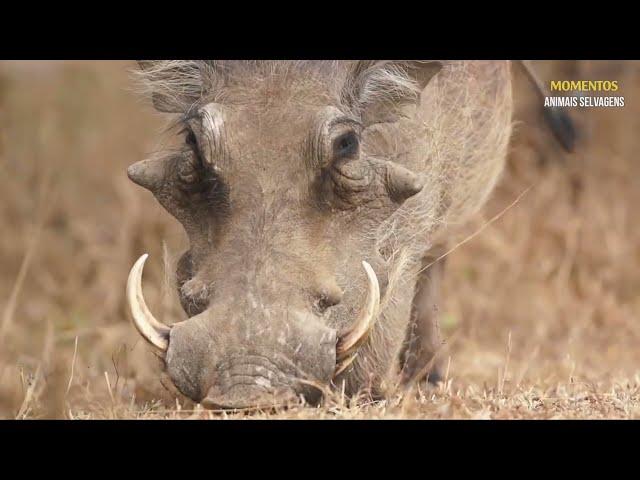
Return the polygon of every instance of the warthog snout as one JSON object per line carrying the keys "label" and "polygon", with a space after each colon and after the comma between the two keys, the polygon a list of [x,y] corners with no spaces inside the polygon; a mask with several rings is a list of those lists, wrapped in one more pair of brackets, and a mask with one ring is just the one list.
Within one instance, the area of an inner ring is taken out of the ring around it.
{"label": "warthog snout", "polygon": [[[201,403],[208,408],[235,408],[285,406],[302,401],[314,403],[320,398],[321,390],[310,383],[305,383],[295,365],[288,357],[282,355],[282,362],[277,361],[279,355],[272,351],[266,351],[261,354],[240,353],[227,355],[218,365],[210,387]],[[328,348],[320,349],[321,361],[317,369],[326,382],[331,378],[332,370],[331,359],[334,355],[330,344]]]}
{"label": "warthog snout", "polygon": [[182,393],[209,408],[235,408],[280,406],[303,400],[310,403],[317,402],[326,386],[352,362],[358,349],[366,339],[378,312],[380,297],[377,277],[368,263],[363,262],[369,281],[369,290],[364,304],[352,325],[339,333],[321,322],[316,314],[291,308],[287,305],[263,307],[254,304],[244,309],[238,307],[238,302],[214,305],[194,317],[169,327],[156,320],[146,305],[141,290],[142,270],[147,257],[145,253],[132,268],[127,286],[127,294],[134,323],[139,332],[156,350],[164,360],[169,377]]}
{"label": "warthog snout", "polygon": [[294,311],[261,310],[244,311],[233,306],[227,307],[216,305],[195,317],[172,327],[165,359],[168,373],[174,383],[183,393],[209,407],[220,408],[239,408],[253,406],[268,406],[299,400],[300,394],[308,401],[316,401],[319,395],[316,388],[310,388],[311,384],[329,384],[335,368],[336,348],[336,331],[320,323],[310,315],[304,315]]}

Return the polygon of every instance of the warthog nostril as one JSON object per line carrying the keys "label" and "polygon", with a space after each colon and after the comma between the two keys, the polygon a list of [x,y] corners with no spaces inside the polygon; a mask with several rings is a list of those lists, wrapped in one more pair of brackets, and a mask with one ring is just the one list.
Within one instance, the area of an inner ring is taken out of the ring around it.
{"label": "warthog nostril", "polygon": [[327,310],[327,309],[340,303],[340,300],[333,297],[322,296],[318,298],[317,303],[317,307],[318,309],[321,313]]}
{"label": "warthog nostril", "polygon": [[179,290],[179,297],[184,310],[191,317],[203,312],[208,307],[211,290],[210,285],[196,278],[192,278],[184,283]]}
{"label": "warthog nostril", "polygon": [[318,309],[321,313],[329,308],[338,304],[341,302],[343,296],[343,292],[337,284],[329,284],[324,286],[320,290],[315,304]]}

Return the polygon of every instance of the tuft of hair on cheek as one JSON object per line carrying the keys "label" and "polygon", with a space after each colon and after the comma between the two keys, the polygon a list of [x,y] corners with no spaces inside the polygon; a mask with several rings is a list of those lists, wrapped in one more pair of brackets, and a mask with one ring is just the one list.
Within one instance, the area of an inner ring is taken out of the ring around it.
{"label": "tuft of hair on cheek", "polygon": [[381,312],[390,306],[394,305],[396,295],[397,291],[407,287],[407,272],[411,271],[416,264],[416,255],[410,251],[410,247],[401,247],[392,252],[385,264],[385,269],[387,273],[387,285],[380,306]]}
{"label": "tuft of hair on cheek", "polygon": [[396,65],[392,65],[377,70],[370,75],[366,84],[362,92],[362,103],[370,103],[381,98],[392,100],[400,98],[417,99],[420,93],[417,83],[408,76],[405,71]]}
{"label": "tuft of hair on cheek", "polygon": [[364,69],[359,72],[353,72],[351,81],[347,80],[342,97],[344,103],[351,106],[357,110],[361,110],[365,106],[377,103],[392,106],[399,98],[408,101],[417,100],[420,95],[420,87],[416,81],[410,77],[401,62],[394,62],[382,63],[374,62],[366,68],[362,67],[361,62],[357,68]]}
{"label": "tuft of hair on cheek", "polygon": [[205,96],[219,91],[224,80],[217,70],[215,62],[202,60],[154,60],[152,61],[138,61],[140,69],[131,71],[137,90],[142,94],[153,98],[156,108],[161,111],[173,113],[185,113],[196,103]]}
{"label": "tuft of hair on cheek", "polygon": [[163,273],[163,280],[161,290],[161,307],[164,312],[170,311],[172,308],[174,303],[171,298],[172,294],[175,294],[177,281],[175,276],[177,261],[177,255],[171,253],[165,239],[162,242],[162,258],[164,270]]}

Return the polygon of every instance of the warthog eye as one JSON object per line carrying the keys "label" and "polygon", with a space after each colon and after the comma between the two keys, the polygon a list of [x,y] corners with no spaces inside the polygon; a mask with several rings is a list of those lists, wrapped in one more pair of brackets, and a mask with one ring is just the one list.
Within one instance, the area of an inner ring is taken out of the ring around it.
{"label": "warthog eye", "polygon": [[335,139],[333,143],[333,154],[335,159],[347,158],[356,156],[359,150],[359,138],[355,131],[348,131]]}
{"label": "warthog eye", "polygon": [[203,189],[201,185],[206,176],[196,137],[193,131],[189,129],[185,129],[183,133],[185,134],[185,144],[190,148],[184,153],[184,157],[178,165],[177,173],[184,189],[191,191],[195,190],[199,191]]}
{"label": "warthog eye", "polygon": [[189,148],[193,154],[195,158],[194,157],[195,162],[198,166],[202,165],[202,161],[201,154],[195,133],[190,129],[188,128],[183,131],[185,134],[185,143]]}
{"label": "warthog eye", "polygon": [[185,143],[194,149],[197,149],[197,143],[195,135],[192,130],[187,130],[185,138]]}

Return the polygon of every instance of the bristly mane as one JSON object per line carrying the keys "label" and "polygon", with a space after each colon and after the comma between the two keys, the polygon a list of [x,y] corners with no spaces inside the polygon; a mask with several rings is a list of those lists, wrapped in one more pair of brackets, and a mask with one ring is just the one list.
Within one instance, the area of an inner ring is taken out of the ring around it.
{"label": "bristly mane", "polygon": [[217,101],[224,96],[225,85],[246,78],[277,76],[283,81],[295,73],[297,78],[303,77],[312,80],[320,80],[327,86],[334,97],[347,108],[352,109],[376,101],[386,101],[391,102],[398,98],[415,99],[420,93],[418,84],[409,76],[403,62],[364,61],[280,61],[244,60],[234,61],[195,60],[139,61],[140,68],[134,73],[142,93],[154,98],[154,103],[162,110],[174,113],[185,113],[206,100]]}

